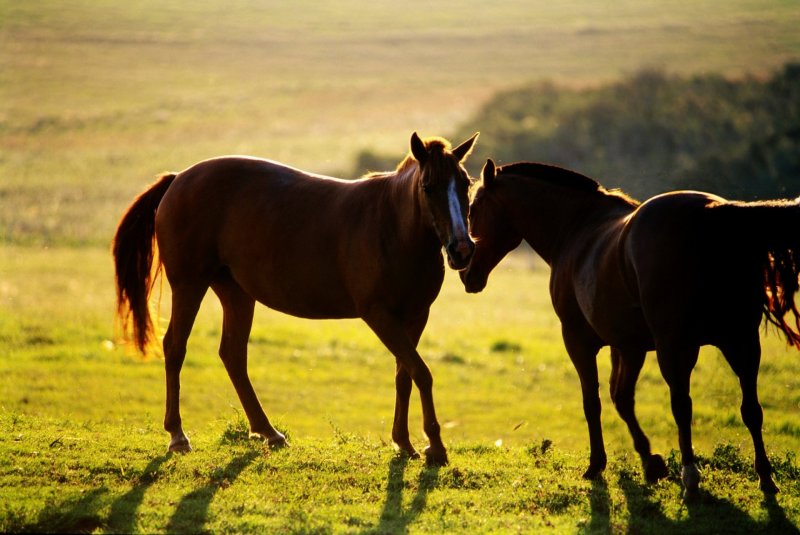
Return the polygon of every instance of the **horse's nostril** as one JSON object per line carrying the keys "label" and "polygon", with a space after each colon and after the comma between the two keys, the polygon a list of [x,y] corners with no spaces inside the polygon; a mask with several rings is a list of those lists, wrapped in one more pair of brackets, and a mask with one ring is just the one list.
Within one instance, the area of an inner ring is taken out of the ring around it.
{"label": "horse's nostril", "polygon": [[474,243],[469,240],[463,240],[456,243],[455,251],[465,260],[469,259],[472,255],[474,251]]}
{"label": "horse's nostril", "polygon": [[451,262],[452,267],[460,268],[465,267],[471,258],[475,247],[471,240],[460,240],[458,241],[454,241],[449,244],[446,249]]}

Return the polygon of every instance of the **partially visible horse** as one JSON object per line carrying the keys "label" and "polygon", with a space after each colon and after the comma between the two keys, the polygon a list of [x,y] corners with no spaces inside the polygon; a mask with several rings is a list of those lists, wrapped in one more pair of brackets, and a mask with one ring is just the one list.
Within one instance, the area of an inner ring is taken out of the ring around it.
{"label": "partially visible horse", "polygon": [[410,144],[411,152],[393,172],[372,174],[358,180],[349,181],[312,174],[266,160],[244,157],[221,157],[200,162],[177,174],[165,174],[134,201],[120,221],[113,243],[119,315],[127,332],[132,319],[134,343],[143,352],[154,338],[148,303],[155,277],[162,266],[172,291],[172,314],[163,342],[166,374],[166,410],[164,427],[171,435],[169,451],[190,451],[190,443],[182,428],[179,406],[180,374],[195,316],[209,287],[216,293],[223,307],[223,325],[219,353],[245,411],[252,433],[263,436],[270,445],[285,445],[285,437],[270,424],[247,374],[247,347],[256,301],[276,310],[304,318],[362,318],[396,358],[396,400],[392,437],[400,449],[414,458],[418,455],[408,436],[408,409],[413,380],[420,392],[425,432],[431,445],[425,451],[429,462],[440,464],[448,462],[432,398],[432,376],[416,349],[444,276],[442,246],[452,269],[463,269],[475,249],[466,224],[470,180],[462,164],[470,152],[477,134],[453,149],[442,137],[423,140],[414,132]]}
{"label": "partially visible horse", "polygon": [[655,349],[660,370],[670,389],[672,411],[678,427],[683,481],[688,498],[697,493],[699,477],[692,448],[690,378],[701,345],[717,345],[738,377],[742,393],[741,416],[751,435],[755,451],[755,466],[763,492],[777,492],[762,438],[762,410],[756,390],[761,351],[759,329],[763,314],[785,334],[790,344],[800,347],[798,312],[794,302],[800,266],[800,207],[797,200],[731,202],[707,193],[681,191],[659,195],[641,204],[619,192],[606,190],[593,180],[568,170],[542,164],[518,163],[498,168],[489,159],[482,172],[482,184],[476,191],[470,210],[470,228],[476,247],[471,263],[461,275],[468,293],[483,290],[491,270],[524,239],[551,267],[550,292],[567,351],[579,374],[590,439],[590,464],[583,477],[596,479],[607,465],[602,435],[596,354],[602,346],[611,346],[612,370],[610,384],[612,401],[629,429],[649,482],[668,475],[663,457],[651,453],[650,445],[634,414],[634,389],[647,352]]}

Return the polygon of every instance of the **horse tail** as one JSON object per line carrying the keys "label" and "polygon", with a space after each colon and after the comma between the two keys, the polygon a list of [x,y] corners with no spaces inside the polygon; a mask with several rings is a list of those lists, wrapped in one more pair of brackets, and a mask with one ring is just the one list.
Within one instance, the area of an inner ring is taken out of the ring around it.
{"label": "horse tail", "polygon": [[763,309],[766,319],[784,333],[788,343],[800,349],[800,312],[795,301],[795,295],[800,288],[798,280],[800,273],[800,243],[795,242],[792,246],[788,245],[781,247],[771,247],[767,253],[764,268],[764,290]]}
{"label": "horse tail", "polygon": [[764,283],[762,306],[766,320],[777,327],[785,336],[788,344],[800,349],[800,312],[794,299],[800,287],[800,237],[797,232],[800,221],[800,199],[791,200],[765,201],[749,203],[754,217],[749,220],[756,223],[750,228],[750,236],[758,243],[762,260]]}
{"label": "horse tail", "polygon": [[137,197],[124,214],[117,228],[112,247],[115,266],[117,305],[117,316],[125,337],[132,322],[133,341],[140,352],[145,354],[153,338],[153,326],[149,305],[149,299],[152,288],[161,268],[161,263],[158,259],[154,270],[153,265],[157,257],[157,245],[155,241],[155,219],[157,209],[163,197],[175,178],[176,174],[164,174],[152,185]]}

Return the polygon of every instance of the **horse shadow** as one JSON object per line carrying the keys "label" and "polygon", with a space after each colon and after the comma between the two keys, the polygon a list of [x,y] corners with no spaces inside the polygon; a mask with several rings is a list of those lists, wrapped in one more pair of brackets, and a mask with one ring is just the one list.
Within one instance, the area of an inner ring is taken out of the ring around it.
{"label": "horse shadow", "polygon": [[711,494],[701,488],[698,496],[693,499],[685,501],[686,516],[677,520],[668,517],[664,514],[661,503],[654,495],[653,488],[648,484],[624,476],[619,478],[619,485],[624,494],[630,518],[628,525],[630,531],[641,533],[683,533],[696,532],[699,526],[717,526],[720,533],[749,535],[753,533],[776,533],[800,535],[800,531],[786,516],[782,508],[773,495],[765,495],[762,506],[767,512],[767,521],[758,521],[726,499]]}
{"label": "horse shadow", "polygon": [[155,458],[145,467],[136,484],[129,490],[114,500],[110,507],[109,520],[113,529],[121,533],[132,533],[135,529],[136,515],[146,492],[158,479],[158,469],[170,458],[171,454],[166,454]]}
{"label": "horse shadow", "polygon": [[422,512],[425,508],[429,492],[436,487],[439,476],[439,466],[426,467],[420,472],[417,483],[417,490],[411,501],[405,509],[403,505],[403,496],[406,485],[404,475],[410,459],[404,455],[396,455],[390,460],[388,468],[388,478],[385,502],[379,520],[379,524],[364,533],[408,533],[408,527]]}
{"label": "horse shadow", "polygon": [[583,531],[589,533],[611,533],[611,528],[610,514],[611,508],[611,499],[607,483],[604,478],[592,480],[589,496],[590,502],[590,521]]}
{"label": "horse shadow", "polygon": [[[168,459],[169,454],[153,459],[145,468],[134,486],[127,492],[111,500],[112,494],[106,486],[99,487],[82,492],[77,500],[69,495],[61,504],[53,504],[43,510],[33,524],[20,526],[19,531],[44,532],[88,533],[101,529],[122,533],[129,533],[135,531],[136,514],[147,490],[157,479],[158,468]],[[103,511],[109,502],[111,502],[107,516]]]}
{"label": "horse shadow", "polygon": [[21,532],[44,533],[90,533],[105,528],[106,523],[102,513],[103,506],[107,501],[108,489],[104,486],[86,491],[76,500],[69,498],[62,503],[50,505],[42,510],[34,523],[17,526],[8,531]]}
{"label": "horse shadow", "polygon": [[[132,533],[137,531],[136,521],[138,512],[148,489],[158,481],[158,470],[174,454],[167,454],[152,459],[128,491],[110,501],[111,493],[107,487],[99,487],[86,492],[78,499],[67,499],[63,503],[45,508],[33,524],[19,526],[19,531],[44,532],[87,533],[100,529],[118,533]],[[185,495],[179,502],[166,527],[166,532],[202,532],[207,519],[208,509],[215,494],[222,486],[232,483],[246,467],[259,455],[259,451],[253,450],[233,459],[223,468],[210,477],[207,484]],[[107,516],[102,510],[111,501]]]}
{"label": "horse shadow", "polygon": [[182,497],[166,526],[166,533],[202,533],[207,520],[209,507],[215,495],[219,489],[232,483],[241,473],[259,454],[257,450],[252,450],[233,459],[223,468],[210,477],[208,483],[201,487],[190,492]]}

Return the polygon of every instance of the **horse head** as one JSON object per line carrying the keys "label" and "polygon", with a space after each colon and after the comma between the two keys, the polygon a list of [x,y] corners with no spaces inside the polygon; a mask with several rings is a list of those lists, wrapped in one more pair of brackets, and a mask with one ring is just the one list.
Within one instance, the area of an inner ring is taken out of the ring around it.
{"label": "horse head", "polygon": [[469,211],[469,223],[470,233],[476,244],[475,250],[468,267],[460,272],[460,276],[467,292],[474,293],[482,291],[486,286],[489,274],[496,265],[511,251],[521,243],[521,236],[511,223],[498,194],[502,186],[496,179],[496,167],[492,160],[488,159],[481,173],[481,183],[474,195]]}
{"label": "horse head", "polygon": [[468,265],[473,253],[475,245],[468,232],[467,215],[469,202],[468,195],[471,180],[462,164],[471,151],[478,133],[451,150],[449,144],[441,138],[430,138],[424,141],[414,132],[411,138],[411,152],[419,167],[419,178],[417,182],[420,189],[423,208],[431,221],[436,234],[447,255],[448,263],[452,269],[463,269]]}

